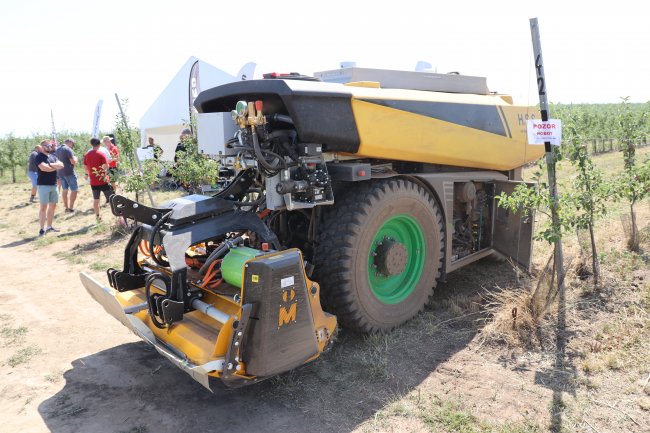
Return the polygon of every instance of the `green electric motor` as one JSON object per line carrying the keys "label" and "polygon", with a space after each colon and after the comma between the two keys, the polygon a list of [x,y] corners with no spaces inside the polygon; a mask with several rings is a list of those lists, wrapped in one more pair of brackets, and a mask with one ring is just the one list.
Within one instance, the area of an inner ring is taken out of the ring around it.
{"label": "green electric motor", "polygon": [[262,251],[247,247],[237,247],[231,249],[224,257],[221,264],[221,271],[223,279],[228,283],[237,287],[241,288],[243,284],[243,274],[245,263],[251,259],[263,253]]}

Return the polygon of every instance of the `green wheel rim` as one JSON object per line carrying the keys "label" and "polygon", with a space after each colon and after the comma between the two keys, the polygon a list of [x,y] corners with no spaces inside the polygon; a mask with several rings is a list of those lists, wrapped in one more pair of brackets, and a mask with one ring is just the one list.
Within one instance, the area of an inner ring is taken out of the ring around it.
{"label": "green wheel rim", "polygon": [[[368,277],[371,291],[379,301],[385,304],[398,304],[408,297],[415,289],[421,277],[425,261],[426,244],[424,234],[420,225],[414,218],[408,215],[403,214],[394,216],[384,222],[375,235],[371,244],[368,254]],[[387,241],[395,245],[399,250],[406,253],[406,264],[400,267],[401,271],[393,275],[387,275],[381,271],[381,267],[377,263],[377,258],[381,253],[381,248]]]}

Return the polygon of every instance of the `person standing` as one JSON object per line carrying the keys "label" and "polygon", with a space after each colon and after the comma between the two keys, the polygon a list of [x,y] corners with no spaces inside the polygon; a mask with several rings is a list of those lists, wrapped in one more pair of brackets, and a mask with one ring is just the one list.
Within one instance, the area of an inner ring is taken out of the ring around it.
{"label": "person standing", "polygon": [[152,149],[154,159],[157,160],[159,159],[163,152],[163,150],[158,144],[154,142],[154,138],[152,137],[148,137],[148,146],[145,146],[144,149]]}
{"label": "person standing", "polygon": [[104,146],[108,151],[109,155],[108,164],[108,173],[111,185],[114,191],[116,190],[116,186],[115,179],[118,171],[119,155],[119,151],[118,147],[114,144],[110,136],[103,136],[102,141]]}
{"label": "person standing", "polygon": [[[58,145],[56,138],[54,138],[50,140],[51,150],[51,154],[57,155]],[[57,173],[57,180],[56,178],[57,185],[57,189],[59,195],[61,192],[61,181],[58,175],[58,170]]]}
{"label": "person standing", "polygon": [[[78,192],[78,186],[77,177],[74,168],[78,161],[73,150],[75,142],[71,137],[65,140],[64,144],[57,149],[57,158],[63,163],[64,167],[56,172],[60,180],[62,188],[62,197],[66,213],[74,213],[74,206]],[[70,191],[70,195],[68,198],[68,189]]]}
{"label": "person standing", "polygon": [[[57,232],[60,230],[53,228],[53,218],[58,200],[57,185],[57,170],[63,168],[63,164],[59,161],[54,153],[50,140],[45,140],[41,142],[42,152],[35,156],[35,162],[38,169],[37,184],[37,188],[40,202],[39,217],[40,228],[39,237],[50,231]],[[45,225],[47,220],[47,227]]]}
{"label": "person standing", "polygon": [[37,193],[37,188],[38,168],[35,162],[35,159],[38,154],[41,153],[41,145],[36,145],[30,155],[28,161],[27,174],[31,182],[32,186],[31,195],[29,200],[30,204],[35,202],[35,197]]}
{"label": "person standing", "polygon": [[89,179],[93,196],[93,206],[97,222],[101,221],[100,212],[100,196],[103,192],[107,202],[113,193],[113,189],[109,183],[107,175],[109,167],[109,162],[104,153],[100,150],[101,146],[101,142],[97,138],[93,138],[89,141],[92,147],[84,156],[83,164],[86,174],[86,178]]}
{"label": "person standing", "polygon": [[117,175],[117,166],[120,159],[120,150],[113,143],[108,135],[106,135],[101,139],[104,146],[108,152],[109,157],[108,160],[108,173],[111,178],[111,180],[116,173]]}
{"label": "person standing", "polygon": [[177,145],[175,149],[174,161],[175,165],[177,163],[179,158],[183,156],[180,152],[186,152],[185,141],[192,136],[192,131],[188,128],[185,129],[183,129],[179,137],[179,142]]}

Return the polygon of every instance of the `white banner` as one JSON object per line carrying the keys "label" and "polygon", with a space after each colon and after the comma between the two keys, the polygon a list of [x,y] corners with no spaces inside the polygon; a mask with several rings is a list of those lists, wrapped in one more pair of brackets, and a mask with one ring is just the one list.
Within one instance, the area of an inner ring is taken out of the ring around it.
{"label": "white banner", "polygon": [[53,115],[53,111],[51,108],[51,120],[52,128],[51,139],[53,143],[58,144],[57,139],[57,135],[55,127],[54,119]]}
{"label": "white banner", "polygon": [[528,143],[535,145],[542,145],[546,142],[550,142],[552,145],[559,146],[561,145],[562,133],[562,129],[561,120],[557,119],[549,119],[548,121],[544,121],[536,119],[529,119],[527,122],[527,127]]}
{"label": "white banner", "polygon": [[103,100],[100,99],[97,104],[96,107],[94,115],[92,133],[91,132],[91,137],[95,138],[99,138],[99,123],[100,119]]}

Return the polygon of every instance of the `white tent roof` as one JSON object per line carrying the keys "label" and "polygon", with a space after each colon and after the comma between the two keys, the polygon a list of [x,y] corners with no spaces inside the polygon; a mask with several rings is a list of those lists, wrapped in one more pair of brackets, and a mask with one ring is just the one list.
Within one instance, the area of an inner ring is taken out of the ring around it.
{"label": "white tent roof", "polygon": [[139,124],[143,146],[147,144],[147,137],[154,137],[156,143],[163,147],[163,159],[169,160],[173,158],[173,153],[181,131],[189,120],[189,85],[190,73],[193,65],[198,59],[200,91],[231,82],[253,77],[255,63],[246,63],[235,77],[195,57],[190,57],[141,118]]}

